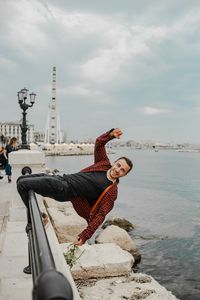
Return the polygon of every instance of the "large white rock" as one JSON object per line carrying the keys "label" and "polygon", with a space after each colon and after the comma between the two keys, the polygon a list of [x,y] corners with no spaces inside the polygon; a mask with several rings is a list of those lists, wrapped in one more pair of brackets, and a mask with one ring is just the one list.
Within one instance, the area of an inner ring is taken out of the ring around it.
{"label": "large white rock", "polygon": [[47,208],[53,208],[51,207],[58,208],[71,208],[73,209],[72,203],[70,201],[62,202],[57,201],[51,198],[45,197],[44,198],[44,203]]}
{"label": "large white rock", "polygon": [[60,202],[56,201],[53,199],[45,197],[44,199],[44,203],[46,207],[49,214],[50,218],[58,239],[59,243],[73,242],[76,241],[78,234],[84,230],[87,226],[87,222],[77,214],[72,205],[69,201],[64,202]]}
{"label": "large white rock", "polygon": [[87,226],[87,222],[76,213],[73,208],[68,206],[69,207],[55,207],[47,208],[51,221],[57,236],[59,243],[73,242],[77,240],[77,238],[78,234],[82,232]]}
{"label": "large white rock", "polygon": [[169,291],[168,291],[150,276],[140,273],[131,273],[130,276],[118,277],[114,277],[103,279],[96,280],[78,281],[78,289],[82,299],[87,300],[117,300],[126,299],[141,300],[145,299],[152,300],[176,300],[177,298]]}
{"label": "large white rock", "polygon": [[[114,244],[99,244],[89,245],[85,244],[79,248],[76,254],[78,259],[71,269],[72,275],[74,279],[104,278],[105,277],[126,275],[130,273],[132,266],[134,262],[134,258],[128,252],[123,250],[118,246]],[[67,251],[67,244],[62,244],[63,253]]]}
{"label": "large white rock", "polygon": [[123,229],[119,227],[114,225],[110,225],[99,234],[95,240],[95,242],[99,244],[110,243],[114,243],[119,246],[124,250],[128,251],[129,252],[134,256],[135,260],[140,260],[141,254],[140,256],[139,250],[138,250],[136,245],[127,232]]}

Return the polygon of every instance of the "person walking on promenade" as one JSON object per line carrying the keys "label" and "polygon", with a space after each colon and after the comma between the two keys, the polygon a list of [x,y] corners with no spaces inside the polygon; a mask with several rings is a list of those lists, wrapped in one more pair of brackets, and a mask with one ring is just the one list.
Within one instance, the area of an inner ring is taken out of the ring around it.
{"label": "person walking on promenade", "polygon": [[17,149],[17,139],[16,137],[12,137],[10,140],[9,144],[7,144],[5,150],[6,148],[7,162],[6,160],[5,170],[6,174],[8,177],[8,181],[10,184],[11,180],[12,172],[12,168],[10,164],[9,163],[9,153],[13,151],[16,151]]}
{"label": "person walking on promenade", "polygon": [[[0,150],[0,169],[3,170],[5,169],[7,162],[8,158],[6,154],[6,150],[5,147],[1,147]],[[3,177],[0,173],[0,179],[3,179]]]}
{"label": "person walking on promenade", "polygon": [[[17,189],[26,207],[28,207],[28,193],[30,189],[43,196],[52,198],[58,201],[71,201],[73,206],[77,213],[87,221],[88,227],[79,234],[75,243],[76,246],[81,246],[93,235],[96,230],[103,222],[106,216],[111,210],[117,197],[119,178],[120,178],[128,174],[132,168],[132,164],[131,160],[125,157],[120,157],[111,165],[105,149],[105,144],[114,138],[120,138],[123,132],[118,128],[109,131],[103,134],[96,139],[94,154],[94,164],[74,174],[54,175],[48,175],[43,173],[30,175],[20,176],[17,181]],[[28,219],[28,225],[32,222]]]}

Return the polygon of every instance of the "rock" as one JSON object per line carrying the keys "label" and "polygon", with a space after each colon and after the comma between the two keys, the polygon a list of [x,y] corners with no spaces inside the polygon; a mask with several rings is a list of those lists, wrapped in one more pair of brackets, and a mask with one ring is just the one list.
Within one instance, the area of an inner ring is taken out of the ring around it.
{"label": "rock", "polygon": [[[74,279],[81,279],[98,278],[114,276],[128,275],[131,271],[132,266],[134,262],[134,259],[131,254],[123,250],[118,246],[114,244],[97,244],[91,245],[85,244],[79,248],[79,250],[76,254],[78,259],[74,265],[71,270],[72,275]],[[63,252],[66,252],[67,247],[66,243],[61,245]]]}
{"label": "rock", "polygon": [[76,282],[81,298],[85,300],[122,300],[120,299],[129,300],[142,300],[146,299],[153,300],[175,300],[177,299],[172,293],[168,291],[150,276],[140,273],[131,273],[129,276],[105,278],[105,279],[81,281]]}
{"label": "rock", "polygon": [[117,217],[113,217],[108,219],[107,219],[102,226],[103,229],[107,228],[106,227],[111,225],[115,225],[127,231],[128,232],[134,229],[135,229],[136,225],[134,225],[130,222],[124,218]]}
{"label": "rock", "polygon": [[76,241],[78,234],[84,230],[87,226],[87,222],[77,214],[73,208],[68,205],[68,207],[55,207],[47,208],[51,221],[58,239],[59,243],[73,242]]}
{"label": "rock", "polygon": [[128,251],[129,252],[133,255],[135,259],[135,263],[137,263],[140,261],[141,257],[141,255],[134,242],[125,230],[114,225],[110,225],[112,226],[109,226],[105,229],[96,237],[95,242],[99,244],[112,243],[114,243],[119,246],[124,250]]}
{"label": "rock", "polygon": [[44,204],[46,208],[53,208],[51,207],[57,208],[55,207],[60,208],[64,208],[62,209],[69,208],[73,208],[73,207],[70,201],[62,202],[57,201],[51,198],[45,197],[44,198]]}

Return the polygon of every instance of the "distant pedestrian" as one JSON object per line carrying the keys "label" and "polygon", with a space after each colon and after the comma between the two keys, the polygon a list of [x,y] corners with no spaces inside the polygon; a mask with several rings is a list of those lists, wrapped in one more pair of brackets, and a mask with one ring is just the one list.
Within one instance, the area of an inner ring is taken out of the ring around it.
{"label": "distant pedestrian", "polygon": [[7,162],[6,160],[5,170],[6,174],[8,177],[8,181],[10,184],[11,180],[12,172],[12,167],[9,163],[9,153],[13,152],[14,151],[18,150],[17,147],[17,139],[16,137],[12,137],[10,140],[9,144],[7,144],[5,150],[6,148]]}
{"label": "distant pedestrian", "polygon": [[[101,225],[105,218],[105,217],[111,210],[117,197],[119,178],[125,176],[132,168],[132,163],[129,158],[123,157],[119,158],[111,164],[106,153],[105,145],[114,138],[120,138],[123,132],[118,128],[109,131],[98,137],[96,140],[94,152],[94,164],[74,174],[64,174],[63,176],[55,175],[48,175],[43,173],[23,176],[20,176],[17,181],[17,189],[26,207],[29,205],[29,200],[28,193],[30,189],[43,196],[49,197],[61,202],[70,200],[77,213],[86,220],[88,224],[87,228],[78,235],[75,245],[80,246],[93,235],[97,228]],[[28,219],[28,224],[30,224],[32,220]]]}
{"label": "distant pedestrian", "polygon": [[[6,166],[8,158],[7,156],[5,147],[0,147],[0,170],[4,170]],[[3,179],[3,177],[0,173],[0,179]]]}

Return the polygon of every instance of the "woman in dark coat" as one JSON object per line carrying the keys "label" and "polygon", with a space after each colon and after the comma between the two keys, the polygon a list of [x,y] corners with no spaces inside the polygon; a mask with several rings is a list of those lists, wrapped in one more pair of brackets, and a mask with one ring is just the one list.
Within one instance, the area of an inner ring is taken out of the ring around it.
{"label": "woman in dark coat", "polygon": [[8,176],[8,182],[11,182],[12,168],[10,164],[9,163],[9,153],[13,151],[16,151],[17,149],[17,138],[13,137],[13,139],[12,137],[8,145],[6,145],[6,154],[8,158],[7,161],[5,168],[6,175]]}
{"label": "woman in dark coat", "polygon": [[[1,147],[0,150],[0,169],[3,169],[4,170],[6,166],[8,158],[6,154],[6,149],[3,147]],[[3,177],[0,173],[0,179],[4,178]]]}

